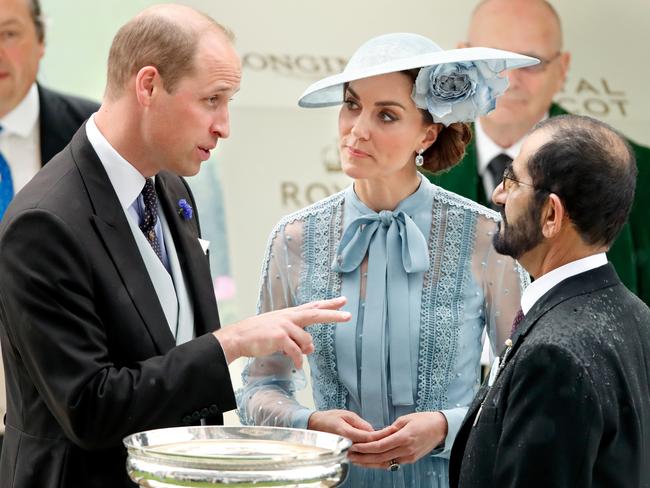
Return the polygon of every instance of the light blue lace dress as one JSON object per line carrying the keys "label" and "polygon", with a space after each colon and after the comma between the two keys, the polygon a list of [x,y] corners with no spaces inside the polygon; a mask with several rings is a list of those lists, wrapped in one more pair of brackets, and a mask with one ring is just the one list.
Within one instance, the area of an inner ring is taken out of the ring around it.
{"label": "light blue lace dress", "polygon": [[[405,465],[397,472],[353,466],[346,487],[448,487],[448,454],[466,410],[479,385],[482,332],[486,326],[493,344],[503,344],[519,305],[521,291],[528,278],[516,262],[493,251],[491,240],[497,226],[497,213],[440,188],[423,178],[417,191],[402,201],[394,211],[373,212],[360,201],[352,187],[285,218],[272,231],[264,262],[259,307],[260,313],[344,294],[349,300],[345,308],[353,314],[352,321],[342,324],[317,324],[307,329],[313,337],[315,352],[309,356],[314,403],[319,410],[351,409],[378,429],[390,424],[402,414],[440,410],[448,420],[448,435],[443,445],[413,464]],[[285,356],[276,355],[250,360],[243,373],[244,387],[237,393],[241,423],[306,428],[311,410],[297,403],[293,393],[306,385],[305,377]]]}

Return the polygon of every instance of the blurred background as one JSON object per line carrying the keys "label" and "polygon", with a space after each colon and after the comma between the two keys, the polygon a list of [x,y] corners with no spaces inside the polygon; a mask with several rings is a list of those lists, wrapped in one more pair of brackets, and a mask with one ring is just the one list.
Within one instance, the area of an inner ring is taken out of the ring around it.
{"label": "blurred background", "polygon": [[[254,313],[257,299],[259,275],[267,237],[274,224],[283,216],[344,188],[349,183],[339,168],[337,149],[337,109],[300,110],[295,102],[310,82],[341,71],[352,52],[364,41],[378,34],[403,31],[420,33],[433,39],[443,48],[455,48],[465,37],[469,17],[477,0],[434,1],[430,0],[371,0],[314,2],[294,0],[252,1],[198,0],[181,2],[204,11],[233,30],[243,65],[242,88],[231,104],[231,138],[223,140],[199,174],[190,181],[198,201],[204,237],[211,241],[211,266],[223,324],[227,324]],[[647,94],[650,68],[643,53],[650,42],[650,2],[646,0],[574,0],[561,2],[551,0],[563,22],[564,48],[573,54],[568,81],[556,100],[573,113],[595,116],[613,125],[634,141],[650,146],[650,98]],[[41,64],[39,82],[61,91],[101,101],[105,81],[106,61],[110,43],[118,28],[140,10],[156,2],[140,0],[100,2],[76,0],[42,0],[46,24],[46,54]],[[241,361],[231,366],[232,381],[239,386]],[[227,415],[226,424],[238,423],[235,414]],[[310,393],[302,392],[301,399],[310,405]]]}

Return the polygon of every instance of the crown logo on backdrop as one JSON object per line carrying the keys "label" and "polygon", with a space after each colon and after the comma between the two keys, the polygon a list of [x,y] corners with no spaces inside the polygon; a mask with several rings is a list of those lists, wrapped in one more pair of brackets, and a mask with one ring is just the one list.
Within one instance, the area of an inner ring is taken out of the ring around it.
{"label": "crown logo on backdrop", "polygon": [[321,161],[326,171],[332,173],[337,172],[341,172],[342,170],[340,161],[340,157],[338,149],[338,142],[334,142],[325,146],[321,148]]}

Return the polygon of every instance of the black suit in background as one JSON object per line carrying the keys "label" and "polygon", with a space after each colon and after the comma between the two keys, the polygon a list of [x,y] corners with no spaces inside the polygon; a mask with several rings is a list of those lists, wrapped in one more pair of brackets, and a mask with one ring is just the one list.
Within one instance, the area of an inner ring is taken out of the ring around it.
{"label": "black suit in background", "polygon": [[209,423],[222,423],[222,412],[236,407],[227,366],[221,347],[211,332],[220,325],[208,265],[198,240],[200,232],[197,213],[191,220],[183,220],[178,213],[178,200],[182,198],[194,204],[190,191],[182,178],[163,172],[156,177],[157,192],[171,230],[194,308],[196,339],[175,348],[172,335],[125,216],[102,165],[87,139],[84,126],[76,134],[70,144],[39,172],[14,200],[0,226],[0,336],[4,353],[8,395],[7,429],[0,465],[0,488],[113,488],[134,486],[127,478],[122,438],[130,433],[148,429],[198,423],[203,418]]}
{"label": "black suit in background", "polygon": [[[99,107],[97,103],[81,98],[63,94],[46,88],[37,83],[39,103],[39,129],[41,165],[46,163],[66,146],[74,134],[85,120],[89,118],[91,114],[97,111]],[[0,421],[3,421],[5,407],[4,402],[4,385],[2,365],[0,363],[0,386],[3,390],[0,394]],[[0,450],[3,442],[3,436],[0,431]]]}
{"label": "black suit in background", "polygon": [[99,107],[97,103],[81,98],[57,92],[37,84],[40,108],[39,113],[40,150],[42,164],[45,164],[68,144],[77,130]]}
{"label": "black suit in background", "polygon": [[[531,309],[515,333],[514,344],[503,369],[490,390],[484,384],[470,408],[453,446],[450,464],[450,483],[452,487],[601,488],[650,488],[650,309],[622,285],[612,266],[608,264],[565,280],[546,293]],[[483,402],[483,406],[477,420],[477,412]]]}

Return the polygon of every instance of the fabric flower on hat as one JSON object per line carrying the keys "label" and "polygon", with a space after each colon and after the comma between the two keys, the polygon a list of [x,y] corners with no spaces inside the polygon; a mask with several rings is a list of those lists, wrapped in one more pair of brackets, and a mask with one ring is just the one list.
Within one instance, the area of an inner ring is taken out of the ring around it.
{"label": "fabric flower on hat", "polygon": [[446,126],[458,122],[471,122],[479,116],[486,115],[496,107],[496,98],[502,94],[508,86],[508,80],[497,75],[506,68],[503,60],[484,61],[449,63],[425,67],[420,70],[413,88],[412,97],[417,107],[423,109],[427,109],[432,115],[434,122],[441,123]]}

